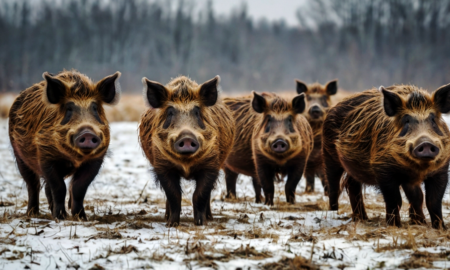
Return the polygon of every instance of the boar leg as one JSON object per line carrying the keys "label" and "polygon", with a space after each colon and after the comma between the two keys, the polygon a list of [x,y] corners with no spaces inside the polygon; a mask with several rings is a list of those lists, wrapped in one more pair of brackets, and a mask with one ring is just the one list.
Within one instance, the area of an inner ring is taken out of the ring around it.
{"label": "boar leg", "polygon": [[100,169],[104,159],[95,159],[97,160],[92,160],[85,163],[80,166],[75,173],[70,183],[69,194],[69,203],[68,205],[73,217],[78,215],[78,219],[87,220],[83,204],[84,202],[85,195],[89,186],[94,179],[97,175]]}
{"label": "boar leg", "polygon": [[47,182],[45,185],[45,195],[46,195],[49,207],[49,209],[52,213],[53,209],[53,198],[50,185]]}
{"label": "boar leg", "polygon": [[210,195],[207,200],[208,204],[207,202],[206,215],[206,219],[209,220],[213,220],[213,217],[211,209],[211,202]]}
{"label": "boar leg", "polygon": [[329,195],[328,188],[328,184],[326,180],[325,176],[323,172],[323,168],[324,167],[320,166],[316,173],[317,177],[321,180],[322,185],[324,189],[324,195],[327,196]]}
{"label": "boar leg", "polygon": [[64,182],[64,178],[68,173],[67,161],[63,160],[58,161],[51,161],[47,163],[43,164],[42,169],[46,185],[49,185],[52,197],[53,206],[52,210],[52,214],[53,218],[65,219],[67,215],[65,208],[66,186]]}
{"label": "boar leg", "polygon": [[303,162],[299,161],[301,162],[295,162],[297,166],[291,166],[287,173],[288,177],[287,181],[285,185],[285,193],[287,202],[293,204],[295,203],[295,191],[298,184],[303,174],[304,170],[304,160]]}
{"label": "boar leg", "polygon": [[315,171],[312,163],[308,162],[306,168],[305,174],[306,182],[305,192],[308,193],[314,192],[315,186]]}
{"label": "boar leg", "polygon": [[362,184],[350,176],[349,175],[346,183],[346,187],[350,200],[353,213],[353,219],[354,221],[359,220],[367,220],[368,218],[365,208],[362,191]]}
{"label": "boar leg", "polygon": [[258,178],[256,177],[252,177],[252,181],[255,193],[255,203],[261,203],[263,199],[264,199],[262,195],[261,196],[262,187]]}
{"label": "boar leg", "polygon": [[425,181],[426,199],[426,203],[431,219],[432,223],[432,227],[438,229],[446,229],[442,216],[442,200],[445,193],[447,187],[448,177],[448,164],[441,171],[434,175],[429,177]]}
{"label": "boar leg", "polygon": [[314,192],[315,187],[314,183],[315,179],[315,175],[313,174],[306,174],[306,186],[305,191],[306,193],[310,193]]}
{"label": "boar leg", "polygon": [[402,200],[399,188],[399,185],[391,182],[392,179],[384,179],[383,182],[388,184],[380,184],[380,189],[386,204],[386,221],[389,226],[394,226],[401,227],[400,211],[402,204]]}
{"label": "boar leg", "polygon": [[263,189],[265,197],[265,205],[270,205],[270,206],[274,205],[274,186],[275,168],[269,164],[261,164],[261,163],[256,166],[258,177]]}
{"label": "boar leg", "polygon": [[425,217],[422,209],[423,207],[423,203],[424,197],[423,192],[420,186],[421,185],[414,185],[402,184],[402,187],[405,194],[410,204],[409,212],[411,221],[415,224],[426,224]]}
{"label": "boar leg", "polygon": [[208,207],[210,204],[210,198],[211,192],[218,177],[219,171],[204,171],[193,176],[196,181],[196,188],[193,195],[194,219],[194,225],[206,225],[207,211]]}
{"label": "boar leg", "polygon": [[236,194],[236,182],[239,174],[227,168],[224,169],[225,175],[226,185],[227,189],[227,193],[226,198],[233,199],[237,197]]}
{"label": "boar leg", "polygon": [[40,189],[41,185],[39,176],[36,174],[16,155],[16,159],[19,171],[27,185],[28,196],[28,200],[27,215],[30,216],[39,215],[39,197]]}
{"label": "boar leg", "polygon": [[182,190],[180,184],[180,176],[175,172],[169,172],[165,174],[161,174],[157,173],[156,176],[166,195],[166,213],[167,225],[170,227],[174,227],[180,224],[181,205],[182,195]]}
{"label": "boar leg", "polygon": [[324,151],[325,173],[325,177],[328,184],[329,200],[330,210],[337,211],[339,206],[338,201],[339,197],[341,193],[340,184],[341,178],[344,170],[340,163],[335,161],[331,155]]}

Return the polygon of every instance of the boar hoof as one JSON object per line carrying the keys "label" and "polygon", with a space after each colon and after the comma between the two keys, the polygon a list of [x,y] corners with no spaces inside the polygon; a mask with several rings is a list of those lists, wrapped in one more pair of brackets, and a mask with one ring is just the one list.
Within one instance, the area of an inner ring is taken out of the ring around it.
{"label": "boar hoof", "polygon": [[447,230],[447,228],[443,222],[438,221],[434,221],[432,226],[434,229],[441,230]]}
{"label": "boar hoof", "polygon": [[261,203],[266,200],[265,199],[263,196],[256,196],[255,201],[255,203]]}
{"label": "boar hoof", "polygon": [[170,217],[168,218],[167,227],[178,227],[180,223],[179,216],[178,218]]}
{"label": "boar hoof", "polygon": [[410,223],[414,225],[426,225],[427,223],[425,219],[426,218],[418,217],[410,217]]}
{"label": "boar hoof", "polygon": [[56,218],[60,220],[65,219],[67,217],[67,213],[65,209],[64,204],[63,204],[60,206],[57,205],[53,208],[55,208],[52,214],[53,218]]}
{"label": "boar hoof", "polygon": [[273,196],[267,195],[265,202],[265,205],[273,206],[274,205],[273,200]]}
{"label": "boar hoof", "polygon": [[87,219],[87,218],[84,208],[83,209],[76,211],[72,210],[72,216],[76,219],[86,221]]}
{"label": "boar hoof", "polygon": [[29,206],[27,210],[27,216],[31,217],[33,216],[37,216],[39,213],[39,208],[35,206],[31,207]]}
{"label": "boar hoof", "polygon": [[287,203],[291,204],[295,204],[295,196],[291,196],[287,197]]}
{"label": "boar hoof", "polygon": [[403,227],[402,226],[401,222],[399,217],[391,216],[387,216],[386,218],[386,222],[388,226],[397,226],[399,228]]}
{"label": "boar hoof", "polygon": [[209,220],[213,220],[213,217],[211,213],[210,213],[206,215],[206,219]]}
{"label": "boar hoof", "polygon": [[353,214],[352,219],[354,222],[359,221],[363,221],[368,220],[368,218],[366,214]]}
{"label": "boar hoof", "polygon": [[230,192],[228,192],[225,198],[228,199],[236,199],[236,195],[234,193]]}
{"label": "boar hoof", "polygon": [[310,185],[307,185],[305,189],[305,192],[308,193],[313,193],[314,192],[314,188]]}
{"label": "boar hoof", "polygon": [[199,217],[200,218],[196,218],[195,222],[194,220],[195,225],[199,226],[206,225],[206,223],[207,223],[205,218]]}

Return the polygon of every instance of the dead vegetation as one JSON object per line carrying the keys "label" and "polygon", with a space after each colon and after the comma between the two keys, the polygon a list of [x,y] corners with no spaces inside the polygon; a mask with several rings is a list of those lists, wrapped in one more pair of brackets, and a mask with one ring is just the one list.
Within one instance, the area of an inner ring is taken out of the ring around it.
{"label": "dead vegetation", "polygon": [[269,263],[262,265],[261,269],[274,270],[314,270],[319,269],[319,267],[310,261],[305,258],[301,256],[296,256],[293,258],[284,258],[281,260],[277,262]]}

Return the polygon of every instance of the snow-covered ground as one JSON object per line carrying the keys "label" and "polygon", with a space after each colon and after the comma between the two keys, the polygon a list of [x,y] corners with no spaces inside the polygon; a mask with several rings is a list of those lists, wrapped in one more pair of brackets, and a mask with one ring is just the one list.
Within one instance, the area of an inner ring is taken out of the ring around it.
{"label": "snow-covered ground", "polygon": [[[139,268],[162,269],[199,268],[210,269],[289,269],[300,266],[339,269],[408,268],[429,267],[450,268],[450,233],[434,230],[429,227],[408,225],[408,204],[405,198],[402,210],[403,228],[386,227],[384,220],[384,203],[382,197],[372,188],[365,188],[365,201],[370,221],[365,223],[353,223],[350,218],[351,210],[346,193],[341,197],[339,213],[328,211],[328,198],[324,196],[320,181],[316,179],[316,193],[309,195],[303,193],[305,182],[303,178],[296,190],[296,204],[292,206],[285,203],[283,183],[278,183],[275,207],[269,207],[254,203],[254,193],[250,178],[240,176],[237,187],[238,199],[234,201],[224,200],[225,184],[222,175],[213,193],[212,210],[215,219],[206,226],[194,226],[191,199],[195,184],[186,180],[183,184],[183,206],[181,224],[178,228],[167,228],[164,221],[165,197],[150,174],[150,165],[143,155],[137,140],[137,123],[111,123],[112,137],[109,155],[100,173],[90,187],[86,196],[85,204],[89,221],[81,222],[75,220],[57,221],[51,219],[45,195],[41,192],[40,202],[41,218],[29,218],[25,215],[27,196],[25,184],[18,172],[12,155],[7,132],[7,120],[0,120],[0,269],[53,269],[57,268],[94,269],[134,269]],[[446,224],[450,223],[449,197],[446,193],[443,207]]]}

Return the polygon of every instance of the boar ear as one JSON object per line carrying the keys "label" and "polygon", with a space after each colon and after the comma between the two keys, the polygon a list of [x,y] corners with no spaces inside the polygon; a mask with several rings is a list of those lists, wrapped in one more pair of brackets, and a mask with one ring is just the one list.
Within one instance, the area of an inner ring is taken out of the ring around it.
{"label": "boar ear", "polygon": [[166,88],[161,84],[157,82],[148,80],[145,76],[142,80],[144,87],[143,93],[145,102],[153,108],[159,108],[164,105],[168,98],[168,92]]}
{"label": "boar ear", "polygon": [[220,78],[217,74],[217,76],[210,80],[202,84],[200,88],[200,96],[202,101],[205,106],[212,106],[217,102],[218,94],[218,88],[220,80]]}
{"label": "boar ear", "polygon": [[262,113],[266,110],[267,104],[266,99],[261,95],[260,95],[254,91],[252,91],[253,96],[252,103],[252,107],[256,113]]}
{"label": "boar ear", "polygon": [[438,109],[441,113],[448,113],[450,110],[450,83],[446,85],[442,86],[435,91],[433,95],[433,100],[436,105]]}
{"label": "boar ear", "polygon": [[45,78],[46,84],[46,89],[45,89],[47,101],[52,104],[57,104],[62,100],[66,93],[66,88],[63,82],[62,82],[58,79],[51,76],[48,72],[44,72],[43,75],[44,80]]}
{"label": "boar ear", "polygon": [[390,117],[395,116],[398,112],[402,105],[402,102],[400,97],[396,94],[392,92],[387,90],[382,86],[380,86],[379,91],[382,92],[383,96],[383,104],[386,115]]}
{"label": "boar ear", "polygon": [[292,105],[294,112],[294,113],[299,114],[303,113],[305,109],[305,94],[303,93],[295,97],[292,101]]}
{"label": "boar ear", "polygon": [[296,79],[295,81],[296,83],[296,88],[297,94],[306,93],[307,91],[307,85],[301,81]]}
{"label": "boar ear", "polygon": [[121,94],[121,88],[118,80],[122,74],[118,71],[112,75],[106,77],[97,83],[96,87],[100,94],[103,101],[104,102],[108,104],[113,105],[117,104],[120,98]]}
{"label": "boar ear", "polygon": [[329,82],[328,82],[325,88],[326,88],[327,95],[335,95],[337,93],[338,87],[337,80],[333,80]]}

